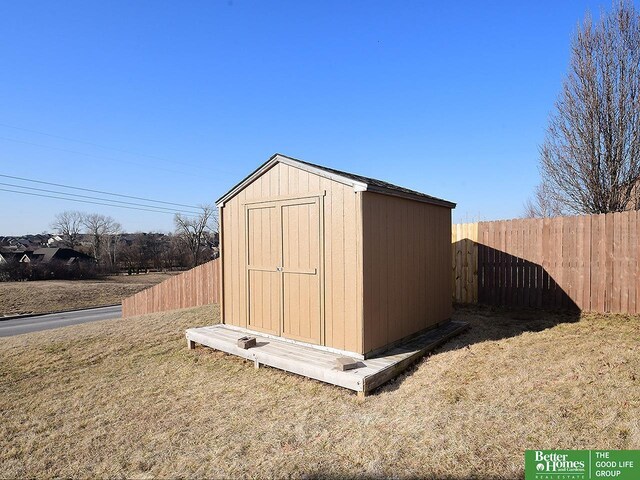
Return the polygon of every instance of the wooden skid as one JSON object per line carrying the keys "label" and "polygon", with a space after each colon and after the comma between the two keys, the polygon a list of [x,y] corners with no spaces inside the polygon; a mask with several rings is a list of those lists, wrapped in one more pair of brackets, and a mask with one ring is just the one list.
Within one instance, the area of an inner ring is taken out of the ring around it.
{"label": "wooden skid", "polygon": [[186,330],[186,337],[189,346],[196,343],[253,361],[256,366],[264,365],[290,372],[359,392],[364,395],[396,376],[421,357],[454,336],[468,328],[468,323],[462,322],[450,321],[376,357],[360,361],[361,367],[351,370],[339,371],[336,366],[336,359],[345,355],[322,350],[309,346],[291,343],[255,334],[257,346],[246,350],[238,347],[237,340],[245,334],[222,325],[193,328]]}

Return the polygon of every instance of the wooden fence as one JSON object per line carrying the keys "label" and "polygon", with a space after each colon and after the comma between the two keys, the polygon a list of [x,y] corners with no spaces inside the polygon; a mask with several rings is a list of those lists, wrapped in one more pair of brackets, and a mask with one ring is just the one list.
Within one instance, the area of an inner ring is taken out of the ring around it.
{"label": "wooden fence", "polygon": [[[640,313],[640,210],[617,213],[544,219],[522,219],[454,225],[452,231],[453,298],[455,302],[522,307],[575,309],[600,312]],[[220,260],[213,260],[123,300],[123,317],[210,304],[220,302]]]}
{"label": "wooden fence", "polygon": [[453,284],[454,301],[463,303],[550,308],[577,309],[585,311],[635,313],[640,313],[640,211],[629,211],[620,213],[540,219],[524,219],[455,225],[452,230]]}
{"label": "wooden fence", "polygon": [[151,287],[123,300],[122,305],[122,316],[126,317],[176,309],[207,305],[219,302],[220,292],[220,261],[217,259],[201,265],[178,275],[172,277],[155,286]]}

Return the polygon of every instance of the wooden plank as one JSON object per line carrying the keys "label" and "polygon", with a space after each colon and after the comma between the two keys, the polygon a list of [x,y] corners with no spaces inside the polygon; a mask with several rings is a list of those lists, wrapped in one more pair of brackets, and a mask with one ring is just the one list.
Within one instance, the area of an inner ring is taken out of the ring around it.
{"label": "wooden plank", "polygon": [[487,222],[485,235],[486,239],[485,257],[486,263],[486,285],[485,289],[486,297],[486,304],[490,305],[494,303],[496,270],[495,263],[496,260],[495,255],[495,249],[493,245],[494,237],[494,222]]}
{"label": "wooden plank", "polygon": [[456,224],[452,229],[452,285],[454,293],[453,297],[455,302],[464,303],[476,303],[478,296],[478,248],[477,244],[478,234],[478,223]]}
{"label": "wooden plank", "polygon": [[576,217],[565,217],[563,220],[562,241],[563,248],[561,256],[562,268],[562,284],[560,309],[572,309],[576,298],[575,294],[577,281],[576,260],[576,251],[578,247],[575,224],[576,222]]}
{"label": "wooden plank", "polygon": [[629,289],[631,281],[630,275],[629,236],[629,212],[621,212],[619,215],[621,225],[618,227],[620,240],[620,251],[617,255],[620,262],[620,274],[616,279],[620,284],[620,302],[619,311],[623,313],[629,313]]}
{"label": "wooden plank", "polygon": [[518,265],[516,277],[517,281],[517,295],[516,304],[519,306],[528,306],[528,291],[526,301],[525,298],[525,292],[527,289],[528,282],[526,280],[527,265],[526,264],[524,246],[526,231],[530,222],[520,219],[517,223],[518,230],[517,231],[517,263]]}
{"label": "wooden plank", "polygon": [[549,276],[548,272],[549,264],[549,239],[550,235],[549,230],[549,219],[546,218],[542,220],[541,235],[541,247],[540,251],[541,257],[541,265],[539,282],[540,282],[541,296],[539,304],[540,308],[544,308],[548,307],[549,283]]}
{"label": "wooden plank", "polygon": [[471,277],[472,285],[472,294],[471,303],[478,303],[478,251],[479,247],[478,243],[479,239],[478,234],[478,223],[471,223],[471,232],[472,250],[471,254],[472,260],[472,273]]}
{"label": "wooden plank", "polygon": [[591,263],[592,235],[591,231],[592,225],[592,216],[581,216],[582,228],[582,238],[583,248],[581,262],[581,273],[582,279],[581,290],[581,301],[579,306],[582,311],[591,311],[592,308],[591,303],[590,289],[591,279]]}
{"label": "wooden plank", "polygon": [[497,252],[499,269],[498,272],[498,286],[499,284],[497,303],[499,305],[506,305],[506,255],[507,257],[506,248],[506,236],[507,226],[505,221],[500,221],[498,224],[497,234],[498,232]]}
{"label": "wooden plank", "polygon": [[515,304],[520,307],[525,306],[525,284],[526,286],[525,277],[525,271],[526,267],[525,263],[524,244],[524,238],[526,226],[526,222],[522,219],[518,219],[515,225],[517,228],[515,232],[516,240],[516,251],[515,249],[517,267],[515,277],[517,291],[515,297]]}
{"label": "wooden plank", "polygon": [[610,311],[616,313],[621,312],[621,284],[620,280],[623,274],[622,262],[622,255],[623,255],[621,238],[622,222],[622,213],[616,212],[612,214],[612,227],[610,232],[613,238],[613,247],[610,253],[611,259],[611,263],[613,271],[610,277],[611,293],[611,300]]}
{"label": "wooden plank", "polygon": [[514,224],[518,220],[509,220],[505,222],[504,239],[504,243],[505,277],[505,281],[504,300],[506,305],[514,306],[514,300],[515,286],[513,281],[514,277],[515,262],[515,258],[513,254],[514,246],[515,242],[513,237],[514,231]]}
{"label": "wooden plank", "polygon": [[554,226],[554,241],[553,245],[555,245],[554,252],[554,269],[555,291],[553,308],[563,308],[563,298],[565,294],[564,289],[564,248],[563,239],[565,218],[561,217],[552,219],[552,223]]}
{"label": "wooden plank", "polygon": [[537,227],[536,232],[538,249],[537,247],[536,262],[537,266],[536,271],[536,276],[537,294],[536,305],[538,308],[542,308],[543,304],[545,284],[544,285],[545,278],[545,274],[543,266],[544,260],[543,244],[544,232],[544,220],[540,218],[537,222]]}
{"label": "wooden plank", "polygon": [[[606,263],[606,241],[605,237],[606,227],[606,218],[605,214],[599,214],[593,218],[592,225],[592,239],[596,238],[592,243],[592,306],[593,304],[593,299],[597,298],[595,311],[601,312],[605,312],[606,296],[606,280],[607,276]],[[593,228],[594,220],[597,228]],[[594,256],[596,260],[594,263]]]}
{"label": "wooden plank", "polygon": [[636,314],[636,266],[637,260],[636,256],[637,234],[637,216],[636,211],[626,212],[628,225],[627,256],[627,280],[626,284],[627,290],[627,313],[632,314]]}
{"label": "wooden plank", "polygon": [[487,274],[487,249],[486,245],[487,239],[486,223],[477,223],[476,228],[478,240],[477,251],[478,264],[477,275],[477,302],[482,304],[487,302],[486,294]]}
{"label": "wooden plank", "polygon": [[523,221],[522,242],[522,252],[523,256],[522,277],[523,282],[522,303],[525,307],[534,307],[533,301],[535,297],[535,293],[532,288],[533,264],[531,257],[534,253],[532,247],[532,237],[535,225],[535,223],[531,221]]}
{"label": "wooden plank", "polygon": [[490,266],[489,277],[489,287],[488,296],[489,300],[488,304],[493,305],[497,305],[498,291],[498,261],[499,259],[497,254],[498,250],[496,244],[496,222],[490,222],[488,226],[488,262]]}
{"label": "wooden plank", "polygon": [[462,295],[463,287],[463,262],[464,256],[462,251],[463,231],[463,225],[456,225],[456,235],[455,258],[456,267],[455,276],[456,284],[455,297],[457,302],[464,302],[464,299]]}
{"label": "wooden plank", "polygon": [[610,213],[605,215],[605,226],[604,239],[606,255],[605,260],[605,277],[606,281],[605,290],[605,312],[612,312],[614,308],[614,277],[616,273],[614,267],[615,236],[614,229],[614,214]]}
{"label": "wooden plank", "polygon": [[455,304],[457,302],[456,291],[457,272],[458,264],[456,261],[456,253],[457,231],[457,225],[452,225],[451,234],[452,254],[451,259],[452,277],[451,275],[452,295],[452,300]]}

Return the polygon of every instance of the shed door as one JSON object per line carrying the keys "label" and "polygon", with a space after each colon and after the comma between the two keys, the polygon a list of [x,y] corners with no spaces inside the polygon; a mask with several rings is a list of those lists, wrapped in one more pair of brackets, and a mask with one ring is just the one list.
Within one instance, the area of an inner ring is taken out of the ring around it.
{"label": "shed door", "polygon": [[321,339],[320,276],[320,226],[319,203],[317,198],[281,204],[283,251],[282,273],[283,277],[283,335],[290,338],[318,344]]}
{"label": "shed door", "polygon": [[250,328],[289,338],[317,344],[321,343],[320,268],[321,237],[320,232],[320,202],[318,198],[308,198],[258,204],[247,206],[247,278],[248,324]]}
{"label": "shed door", "polygon": [[279,206],[272,203],[247,207],[247,283],[248,305],[248,326],[253,329],[276,335],[281,335],[281,316],[280,307],[281,275],[278,269],[281,264],[281,240],[279,224]]}

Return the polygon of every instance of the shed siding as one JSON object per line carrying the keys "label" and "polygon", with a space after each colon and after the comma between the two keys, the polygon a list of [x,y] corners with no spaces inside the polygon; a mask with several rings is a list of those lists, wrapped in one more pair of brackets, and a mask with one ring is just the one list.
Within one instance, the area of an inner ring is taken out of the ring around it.
{"label": "shed siding", "polygon": [[362,201],[362,216],[364,245],[363,256],[364,353],[372,351],[450,318],[452,312],[450,275],[451,241],[451,210],[448,208],[364,191]]}
{"label": "shed siding", "polygon": [[361,353],[363,348],[361,295],[362,289],[362,275],[359,269],[362,264],[362,231],[360,221],[361,195],[348,186],[279,162],[225,203],[221,210],[224,233],[222,237],[223,272],[223,319],[225,323],[247,328],[246,287],[246,244],[244,224],[244,203],[252,201],[273,199],[278,197],[301,196],[325,191],[324,202],[324,292],[325,299],[324,312],[325,316],[324,345],[334,348]]}

